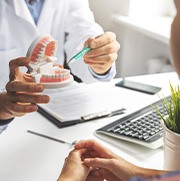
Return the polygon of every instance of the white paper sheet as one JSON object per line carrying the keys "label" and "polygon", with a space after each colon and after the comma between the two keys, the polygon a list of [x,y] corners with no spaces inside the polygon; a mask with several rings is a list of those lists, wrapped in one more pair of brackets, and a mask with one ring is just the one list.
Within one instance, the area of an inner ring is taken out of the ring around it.
{"label": "white paper sheet", "polygon": [[51,114],[62,122],[65,121],[71,120],[78,119],[82,116],[89,114],[94,113],[101,111],[114,111],[118,109],[121,109],[122,107],[121,103],[117,102],[117,100],[118,92],[114,94],[112,90],[112,86],[111,85],[110,87],[108,83],[101,83],[91,84],[85,85],[87,84],[74,84],[71,86],[65,88],[55,89],[50,89],[45,91],[50,97],[51,98],[50,103],[43,105],[39,105],[46,111]]}

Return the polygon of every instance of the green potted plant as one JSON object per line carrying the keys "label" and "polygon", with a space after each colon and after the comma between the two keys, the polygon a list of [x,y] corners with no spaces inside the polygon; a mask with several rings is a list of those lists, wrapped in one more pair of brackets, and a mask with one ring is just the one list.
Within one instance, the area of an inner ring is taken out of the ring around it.
{"label": "green potted plant", "polygon": [[180,170],[180,160],[179,162],[180,156],[180,88],[179,84],[176,88],[172,86],[171,82],[170,85],[170,89],[171,93],[170,100],[166,99],[165,97],[161,99],[162,101],[162,103],[165,108],[167,112],[167,115],[163,117],[159,110],[155,107],[153,107],[162,120],[163,130],[164,150],[164,169],[169,170]]}

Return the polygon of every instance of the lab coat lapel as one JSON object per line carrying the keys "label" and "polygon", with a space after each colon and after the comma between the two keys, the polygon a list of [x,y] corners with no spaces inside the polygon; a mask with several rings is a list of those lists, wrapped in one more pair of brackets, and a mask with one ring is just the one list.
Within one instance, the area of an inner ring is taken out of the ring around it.
{"label": "lab coat lapel", "polygon": [[53,20],[54,12],[57,7],[58,2],[59,3],[58,1],[60,0],[45,0],[44,3],[43,7],[42,8],[40,16],[38,21],[37,26],[40,31],[44,31],[43,30],[46,24],[47,30],[49,26],[50,29],[52,22],[53,24]]}
{"label": "lab coat lapel", "polygon": [[12,1],[12,6],[14,6],[15,12],[16,15],[23,19],[27,21],[31,24],[32,24],[32,26],[36,27],[36,26],[33,19],[31,14],[24,0],[10,0],[8,1]]}

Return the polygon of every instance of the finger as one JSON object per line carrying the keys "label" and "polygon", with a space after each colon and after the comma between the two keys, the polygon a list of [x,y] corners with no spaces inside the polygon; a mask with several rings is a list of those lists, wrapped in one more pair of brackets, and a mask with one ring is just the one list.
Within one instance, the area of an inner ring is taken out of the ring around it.
{"label": "finger", "polygon": [[102,56],[95,59],[85,60],[85,63],[89,65],[91,68],[96,74],[103,75],[107,74],[107,73],[110,69],[112,66],[112,65],[116,59],[117,58],[117,54],[112,54],[110,55]]}
{"label": "finger", "polygon": [[36,93],[43,92],[44,90],[44,89],[43,85],[34,83],[29,83],[17,81],[11,81],[13,82],[9,82],[6,86],[7,93],[8,92],[29,92],[33,93],[32,92]]}
{"label": "finger", "polygon": [[36,111],[38,110],[38,106],[35,104],[20,104],[11,102],[11,104],[7,105],[8,110],[13,114],[11,115],[17,116],[21,116],[27,113],[37,112]]}
{"label": "finger", "polygon": [[89,173],[87,179],[86,177],[86,181],[92,181],[96,180],[100,181],[104,181],[105,178],[104,177],[100,175],[99,170],[100,169],[96,169],[94,170]]}
{"label": "finger", "polygon": [[23,66],[27,66],[29,64],[30,60],[28,58],[24,57],[19,57],[21,58],[14,59],[9,62],[10,74],[10,80],[13,80],[14,79],[16,74],[18,73],[19,69],[19,67]]}
{"label": "finger", "polygon": [[82,165],[82,163],[84,167],[88,168],[89,171],[91,169],[85,165],[81,157],[82,157],[82,156],[86,151],[86,149],[82,148],[84,149],[79,149],[77,150],[75,149],[70,152],[67,158],[67,161],[71,161],[70,162]]}
{"label": "finger", "polygon": [[70,158],[71,157],[78,156],[80,159],[81,157],[87,150],[88,149],[82,148],[80,149],[75,149],[70,152],[68,157]]}
{"label": "finger", "polygon": [[118,55],[116,54],[118,53],[111,53],[113,54],[109,54],[98,56],[99,57],[94,57],[88,58],[90,57],[85,58],[84,61],[86,64],[93,65],[101,65],[99,66],[106,65],[108,62],[111,66],[112,64],[115,60],[116,60]]}
{"label": "finger", "polygon": [[96,158],[87,158],[85,159],[84,160],[84,164],[90,167],[97,168],[104,168],[110,170],[115,166],[113,165],[111,160],[110,159]]}
{"label": "finger", "polygon": [[87,44],[89,45],[91,49],[93,49],[104,46],[105,45],[109,44],[115,40],[116,39],[116,35],[114,33],[110,32],[105,32],[104,34],[96,38],[91,38],[87,40]]}
{"label": "finger", "polygon": [[23,78],[24,76],[24,79],[28,82],[33,82],[32,75],[28,73],[24,73]]}
{"label": "finger", "polygon": [[75,145],[75,149],[87,148],[88,150],[92,150],[97,151],[97,153],[101,154],[102,158],[103,156],[106,157],[111,157],[111,151],[103,146],[99,143],[94,140],[83,140],[79,142]]}
{"label": "finger", "polygon": [[25,57],[19,57],[21,58],[14,59],[9,62],[9,65],[12,70],[13,68],[13,70],[18,68],[22,66],[27,66],[30,62],[29,58]]}
{"label": "finger", "polygon": [[49,96],[45,95],[31,94],[27,94],[20,93],[16,94],[13,94],[9,96],[12,102],[28,103],[32,103],[36,104],[40,103],[38,104],[43,103],[48,103],[50,100]]}
{"label": "finger", "polygon": [[100,48],[92,49],[87,53],[84,55],[84,59],[86,58],[97,57],[101,55],[103,55],[115,53],[120,49],[120,44],[116,41],[115,41],[111,42],[111,43],[101,47]]}
{"label": "finger", "polygon": [[83,140],[79,141],[78,143],[76,143],[74,147],[76,148],[74,149],[79,149],[86,148],[92,150],[93,150],[94,144],[96,144],[96,141],[94,140]]}
{"label": "finger", "polygon": [[93,158],[101,156],[98,154],[100,153],[95,152],[97,151],[92,150],[88,150],[82,155],[81,159],[82,158],[83,161],[85,158]]}

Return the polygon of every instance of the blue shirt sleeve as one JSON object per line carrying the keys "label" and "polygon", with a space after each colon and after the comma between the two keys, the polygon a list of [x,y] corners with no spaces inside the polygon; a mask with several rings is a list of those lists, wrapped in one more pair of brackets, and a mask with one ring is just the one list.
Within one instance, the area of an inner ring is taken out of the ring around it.
{"label": "blue shirt sleeve", "polygon": [[108,81],[114,78],[116,73],[116,68],[115,63],[114,63],[111,68],[108,72],[108,73],[104,75],[100,75],[96,74],[89,66],[89,70],[93,76],[94,77],[101,81]]}

